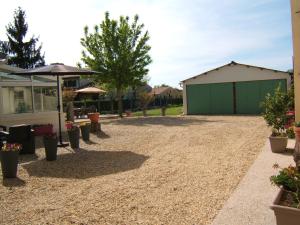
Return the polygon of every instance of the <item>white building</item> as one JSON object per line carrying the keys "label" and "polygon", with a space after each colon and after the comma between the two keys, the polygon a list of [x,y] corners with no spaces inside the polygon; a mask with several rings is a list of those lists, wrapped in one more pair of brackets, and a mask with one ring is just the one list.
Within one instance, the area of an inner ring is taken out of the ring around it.
{"label": "white building", "polygon": [[[0,63],[0,125],[6,126],[8,127],[12,125],[23,124],[52,124],[57,132],[58,128],[57,95],[57,86],[55,77],[47,76],[28,76],[12,75],[8,73],[21,71],[22,69],[6,65],[3,59]],[[62,119],[62,128],[64,131],[64,119]]]}
{"label": "white building", "polygon": [[289,88],[291,81],[290,74],[286,72],[254,66],[237,63],[233,61],[230,63],[225,65],[211,70],[201,74],[182,81],[181,83],[183,87],[183,98],[184,114],[192,115],[193,114],[259,114],[262,110],[260,106],[261,101],[264,100],[267,93],[273,93],[275,88],[281,85],[281,89],[285,91]]}

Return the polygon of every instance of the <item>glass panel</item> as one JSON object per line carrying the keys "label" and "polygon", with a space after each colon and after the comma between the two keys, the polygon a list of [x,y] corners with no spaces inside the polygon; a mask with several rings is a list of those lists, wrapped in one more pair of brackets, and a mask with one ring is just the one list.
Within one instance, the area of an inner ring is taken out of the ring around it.
{"label": "glass panel", "polygon": [[55,87],[45,87],[42,89],[43,97],[43,111],[56,111],[57,109],[57,98],[56,91],[57,91]]}
{"label": "glass panel", "polygon": [[35,111],[38,111],[36,112],[42,111],[42,96],[41,87],[34,87],[34,103]]}
{"label": "glass panel", "polygon": [[9,73],[0,72],[0,80],[3,81],[10,81],[17,80],[30,81],[30,76],[25,76],[15,75],[7,74]]}
{"label": "glass panel", "polygon": [[64,87],[75,88],[77,87],[77,80],[64,80]]}
{"label": "glass panel", "polygon": [[55,87],[34,87],[34,97],[35,111],[37,112],[52,111],[56,111],[57,104],[56,89]]}
{"label": "glass panel", "polygon": [[2,87],[3,108],[3,112],[4,114],[15,113],[23,113],[32,112],[32,102],[31,87]]}
{"label": "glass panel", "polygon": [[44,82],[49,83],[47,82],[56,83],[56,76],[46,75],[34,75],[33,77],[34,81]]}

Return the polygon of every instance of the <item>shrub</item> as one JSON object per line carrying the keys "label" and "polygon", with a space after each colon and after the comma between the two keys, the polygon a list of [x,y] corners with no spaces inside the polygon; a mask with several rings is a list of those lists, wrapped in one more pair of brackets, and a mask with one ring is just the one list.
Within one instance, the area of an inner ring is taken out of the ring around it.
{"label": "shrub", "polygon": [[289,97],[287,93],[282,92],[280,86],[278,86],[275,90],[274,95],[267,94],[264,101],[262,103],[262,107],[264,108],[263,117],[268,125],[272,127],[272,136],[277,136],[284,135],[285,133],[285,124],[287,123],[288,119],[287,115],[286,114],[288,110]]}
{"label": "shrub", "polygon": [[286,131],[286,133],[288,137],[288,138],[293,139],[295,139],[295,135],[293,127],[289,127]]}
{"label": "shrub", "polygon": [[[286,168],[281,168],[281,169],[278,174],[270,177],[270,179],[271,183],[279,187],[281,187],[288,193],[292,196],[292,198],[291,207],[300,208],[300,174],[296,167],[290,166]],[[279,165],[275,163],[274,168],[279,168]]]}

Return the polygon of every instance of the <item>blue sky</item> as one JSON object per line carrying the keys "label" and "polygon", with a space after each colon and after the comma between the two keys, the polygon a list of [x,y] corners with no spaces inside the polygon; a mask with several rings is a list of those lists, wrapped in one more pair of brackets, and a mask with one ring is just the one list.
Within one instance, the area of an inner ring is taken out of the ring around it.
{"label": "blue sky", "polygon": [[40,36],[46,58],[46,63],[61,62],[70,65],[74,65],[80,60],[81,50],[80,39],[83,35],[83,27],[87,25],[92,27],[102,21],[105,11],[109,11],[114,19],[122,15],[127,15],[131,17],[137,13],[140,17],[140,21],[144,23],[151,36],[150,45],[152,46],[151,53],[154,62],[149,66],[150,85],[155,85],[164,83],[175,86],[182,80],[218,66],[228,63],[233,60],[237,62],[282,70],[292,69],[292,45],[290,7],[289,0],[230,0],[222,1],[200,0],[112,0],[108,1],[100,0],[71,1],[61,0],[44,1],[24,0],[9,0],[1,4],[0,39],[6,40],[5,27],[13,19],[13,10],[19,6],[26,10],[29,27],[29,34],[34,34]]}

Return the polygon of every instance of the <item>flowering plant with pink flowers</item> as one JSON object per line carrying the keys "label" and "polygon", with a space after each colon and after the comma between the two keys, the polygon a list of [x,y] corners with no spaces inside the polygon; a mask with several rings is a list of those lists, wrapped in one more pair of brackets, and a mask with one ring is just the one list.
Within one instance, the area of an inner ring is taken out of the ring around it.
{"label": "flowering plant with pink flowers", "polygon": [[19,151],[22,147],[22,145],[17,143],[5,143],[2,148],[1,151]]}

